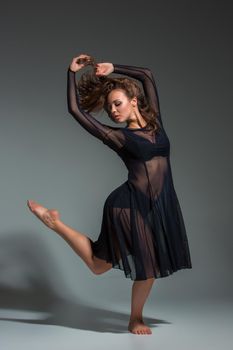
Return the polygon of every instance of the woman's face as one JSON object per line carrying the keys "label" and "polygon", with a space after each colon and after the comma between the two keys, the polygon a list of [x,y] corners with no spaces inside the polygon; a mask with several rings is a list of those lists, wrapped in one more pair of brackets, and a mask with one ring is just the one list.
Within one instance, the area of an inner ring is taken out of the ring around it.
{"label": "woman's face", "polygon": [[114,122],[119,123],[126,122],[124,121],[128,120],[133,113],[133,105],[135,105],[135,98],[129,100],[124,91],[125,90],[119,89],[114,89],[108,94],[107,101],[107,110],[110,117]]}

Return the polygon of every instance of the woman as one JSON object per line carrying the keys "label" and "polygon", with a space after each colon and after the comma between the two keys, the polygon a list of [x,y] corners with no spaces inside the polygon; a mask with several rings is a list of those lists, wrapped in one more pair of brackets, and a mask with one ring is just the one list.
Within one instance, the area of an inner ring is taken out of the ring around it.
{"label": "woman", "polygon": [[[86,264],[94,274],[101,274],[112,268],[122,269],[126,278],[133,280],[132,292],[131,313],[128,330],[135,334],[151,334],[151,330],[143,321],[142,311],[155,279],[168,276],[179,269],[192,268],[188,243],[184,222],[176,193],[174,188],[170,163],[170,143],[162,123],[157,90],[150,69],[109,63],[96,63],[90,55],[81,54],[73,59],[68,69],[67,75],[67,94],[68,110],[81,126],[109,147],[120,156],[128,170],[128,180],[109,194],[104,204],[101,231],[98,239],[94,242],[87,236],[75,230],[62,222],[58,211],[54,209],[48,209],[34,201],[28,201],[29,208],[42,222],[65,239]],[[101,123],[88,112],[101,109],[106,111],[111,119],[117,124],[126,123],[127,127],[111,126]],[[75,79],[75,73],[87,65],[92,65],[94,69],[94,75],[83,74],[77,85]],[[111,78],[107,76],[114,72],[132,77]],[[136,78],[142,83],[144,94],[136,80],[131,78]]]}

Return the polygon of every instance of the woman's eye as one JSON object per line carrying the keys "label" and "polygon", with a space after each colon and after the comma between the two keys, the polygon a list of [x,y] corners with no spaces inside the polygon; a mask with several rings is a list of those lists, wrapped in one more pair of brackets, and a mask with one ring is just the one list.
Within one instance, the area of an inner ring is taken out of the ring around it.
{"label": "woman's eye", "polygon": [[116,106],[118,106],[122,103],[117,103]]}

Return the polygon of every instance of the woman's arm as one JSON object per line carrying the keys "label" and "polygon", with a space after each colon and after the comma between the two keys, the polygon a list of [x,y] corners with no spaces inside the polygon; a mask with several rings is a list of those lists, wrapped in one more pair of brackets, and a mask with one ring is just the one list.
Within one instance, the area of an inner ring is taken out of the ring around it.
{"label": "woman's arm", "polygon": [[75,74],[69,67],[67,71],[67,98],[68,110],[69,112],[81,126],[94,136],[101,140],[105,143],[110,145],[116,150],[122,147],[124,142],[123,137],[123,133],[119,130],[115,129],[96,120],[91,114],[86,112],[82,109],[80,105],[79,98],[76,87]]}
{"label": "woman's arm", "polygon": [[80,105],[79,98],[76,87],[75,74],[76,73],[68,68],[67,75],[67,98],[68,110],[70,114],[74,117],[76,121],[90,133],[101,140],[103,140],[104,136],[110,131],[110,127],[109,129],[98,121],[90,114],[86,112],[82,109]]}
{"label": "woman's arm", "polygon": [[155,111],[159,113],[158,118],[163,128],[163,126],[161,116],[158,93],[155,82],[153,76],[153,75],[150,70],[151,69],[133,66],[123,65],[112,63],[114,68],[114,73],[124,74],[137,79],[142,83],[145,94],[146,97],[149,103]]}

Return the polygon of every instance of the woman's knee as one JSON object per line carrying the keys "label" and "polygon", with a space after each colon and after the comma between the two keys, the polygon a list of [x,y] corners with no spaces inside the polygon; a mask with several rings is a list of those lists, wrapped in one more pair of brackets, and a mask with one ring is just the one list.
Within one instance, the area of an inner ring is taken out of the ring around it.
{"label": "woman's knee", "polygon": [[98,275],[102,274],[106,272],[112,268],[112,264],[105,261],[105,260],[97,258],[98,257],[93,256],[92,272],[96,275]]}
{"label": "woman's knee", "polygon": [[100,275],[106,272],[112,268],[112,266],[107,266],[109,267],[104,267],[102,268],[98,267],[94,267],[92,270],[92,272],[96,275]]}

